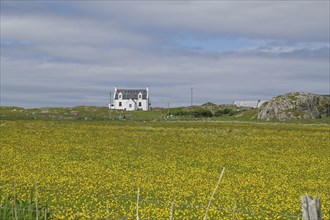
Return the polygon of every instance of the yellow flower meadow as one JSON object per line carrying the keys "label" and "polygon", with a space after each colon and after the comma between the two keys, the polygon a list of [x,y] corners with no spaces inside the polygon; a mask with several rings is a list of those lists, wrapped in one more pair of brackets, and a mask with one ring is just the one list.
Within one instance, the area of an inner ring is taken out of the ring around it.
{"label": "yellow flower meadow", "polygon": [[213,198],[208,214],[209,219],[285,219],[291,216],[301,216],[301,195],[321,196],[323,219],[330,219],[330,143],[330,127],[274,124],[195,123],[191,122],[150,122],[54,121],[6,121],[1,121],[0,196],[1,201],[14,192],[24,200],[32,186],[36,184],[40,203],[47,203],[52,219],[104,219],[137,218],[137,191],[140,190],[138,208],[139,219],[169,219],[171,215],[176,219],[202,219],[207,205],[223,167],[226,169],[221,183]]}

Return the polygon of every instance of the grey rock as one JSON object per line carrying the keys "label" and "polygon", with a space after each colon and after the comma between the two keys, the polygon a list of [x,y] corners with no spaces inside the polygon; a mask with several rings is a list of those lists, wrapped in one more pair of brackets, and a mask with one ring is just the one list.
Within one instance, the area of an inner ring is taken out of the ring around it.
{"label": "grey rock", "polygon": [[268,102],[264,103],[259,109],[258,114],[258,119],[266,120],[268,121],[273,120],[284,121],[292,119],[313,119],[317,118],[326,117],[330,115],[330,97],[310,93],[298,92],[288,93],[273,98]]}

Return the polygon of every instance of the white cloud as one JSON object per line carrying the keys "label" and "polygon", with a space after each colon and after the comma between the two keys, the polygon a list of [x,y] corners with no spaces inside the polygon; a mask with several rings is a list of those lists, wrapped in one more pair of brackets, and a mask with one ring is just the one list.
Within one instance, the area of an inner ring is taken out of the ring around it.
{"label": "white cloud", "polygon": [[[10,93],[17,89],[17,93],[34,93],[38,97],[43,89],[45,97],[51,97],[55,91],[65,98],[69,91],[75,91],[82,105],[86,102],[85,95],[98,93],[100,97],[94,99],[94,105],[103,105],[108,91],[116,85],[126,87],[141,87],[150,86],[153,96],[153,104],[157,106],[164,106],[168,102],[180,104],[188,104],[184,101],[189,99],[189,91],[192,86],[196,91],[196,103],[201,103],[205,100],[212,100],[219,103],[227,102],[249,95],[253,98],[258,94],[263,97],[267,94],[269,96],[291,91],[303,91],[325,93],[328,87],[328,61],[322,60],[291,59],[251,56],[232,56],[213,58],[198,56],[177,56],[168,57],[164,60],[162,56],[144,54],[133,58],[137,59],[133,65],[129,65],[130,61],[123,65],[75,64],[71,63],[59,64],[52,62],[36,63],[32,61],[27,62],[8,60],[4,60],[5,64],[3,68],[2,80],[6,83],[5,91],[11,87]],[[29,104],[38,98],[31,95]],[[19,87],[26,88],[26,90],[18,89]],[[22,74],[30,68],[27,74]],[[34,92],[33,87],[39,88]],[[165,95],[167,101],[163,101]],[[148,63],[149,59],[153,61]]]}
{"label": "white cloud", "polygon": [[88,2],[78,5],[88,11],[93,10],[104,15],[109,15],[115,18],[124,25],[128,25],[139,28],[147,28],[158,29],[164,32],[169,32],[174,31],[183,33],[186,32],[202,34],[206,36],[211,35],[235,36],[249,38],[271,38],[301,40],[313,40],[328,41],[329,35],[329,1],[248,1],[244,2],[220,1],[204,2],[200,1],[168,2],[140,2],[119,2],[95,3]]}
{"label": "white cloud", "polygon": [[[116,85],[124,87],[151,87],[153,105],[166,107],[168,102],[177,105],[190,104],[190,89],[195,88],[195,102],[200,104],[208,100],[220,103],[229,102],[238,99],[270,98],[283,92],[298,91],[325,93],[329,92],[329,18],[329,2],[290,1],[270,2],[256,1],[239,2],[221,1],[217,2],[185,1],[156,2],[144,1],[135,2],[101,1],[93,2],[88,1],[78,2],[52,3],[24,3],[24,7],[7,2],[1,17],[1,97],[2,105],[38,106],[71,105],[107,105],[109,91]],[[209,49],[224,38],[230,39],[225,42],[229,44],[226,52]],[[238,49],[235,43],[253,41],[254,47]],[[192,45],[188,40],[185,46],[172,41],[179,38],[183,42],[187,39],[199,39]],[[196,44],[208,39],[216,39],[200,49]]]}

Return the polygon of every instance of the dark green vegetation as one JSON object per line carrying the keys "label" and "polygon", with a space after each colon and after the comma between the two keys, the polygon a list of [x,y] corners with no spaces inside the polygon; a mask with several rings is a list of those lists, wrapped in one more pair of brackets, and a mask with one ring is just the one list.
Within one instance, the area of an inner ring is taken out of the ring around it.
{"label": "dark green vegetation", "polygon": [[[84,106],[57,108],[42,108],[26,109],[18,107],[0,107],[0,115],[2,119],[40,119],[63,120],[107,120],[111,119],[142,120],[158,120],[172,118],[183,119],[207,118],[225,116],[237,116],[241,117],[242,115],[237,114],[250,111],[256,112],[252,109],[244,108],[239,108],[230,105],[226,106],[220,106],[210,103],[208,103],[201,106],[183,107],[166,109],[167,108],[155,108],[150,111],[134,111],[110,110],[106,107]],[[253,116],[255,118],[254,113]]]}
{"label": "dark green vegetation", "polygon": [[[0,119],[3,120],[54,120],[94,120],[103,121],[114,120],[137,121],[191,121],[233,121],[237,122],[241,121],[250,122],[263,122],[263,120],[257,120],[258,109],[248,108],[241,108],[231,105],[217,105],[210,102],[200,106],[198,106],[171,108],[154,108],[150,111],[130,111],[110,110],[106,107],[86,106],[67,107],[57,108],[38,108],[28,109],[17,107],[0,107]],[[303,123],[330,124],[330,117],[324,117],[319,119],[308,119],[292,120],[283,123]],[[272,122],[276,122],[276,119],[269,121]]]}
{"label": "dark green vegetation", "polygon": [[38,197],[37,186],[32,186],[30,193],[26,193],[25,199],[20,199],[16,192],[12,195],[7,196],[3,201],[0,201],[0,219],[7,220],[12,220],[24,219],[28,220],[33,219],[44,219],[42,220],[50,219],[50,214],[47,209],[47,205],[43,204],[39,204]]}

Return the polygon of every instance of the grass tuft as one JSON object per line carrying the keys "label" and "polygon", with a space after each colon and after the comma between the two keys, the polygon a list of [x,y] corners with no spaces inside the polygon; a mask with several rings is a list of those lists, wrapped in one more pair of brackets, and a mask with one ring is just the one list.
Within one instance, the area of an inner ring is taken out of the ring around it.
{"label": "grass tuft", "polygon": [[47,204],[43,205],[38,204],[38,202],[36,186],[32,186],[29,197],[29,199],[27,194],[25,200],[24,200],[17,198],[17,195],[10,195],[8,196],[1,202],[0,207],[0,219],[7,220],[21,220],[42,219],[47,220],[45,219],[50,219],[50,213],[48,212],[48,208]]}

